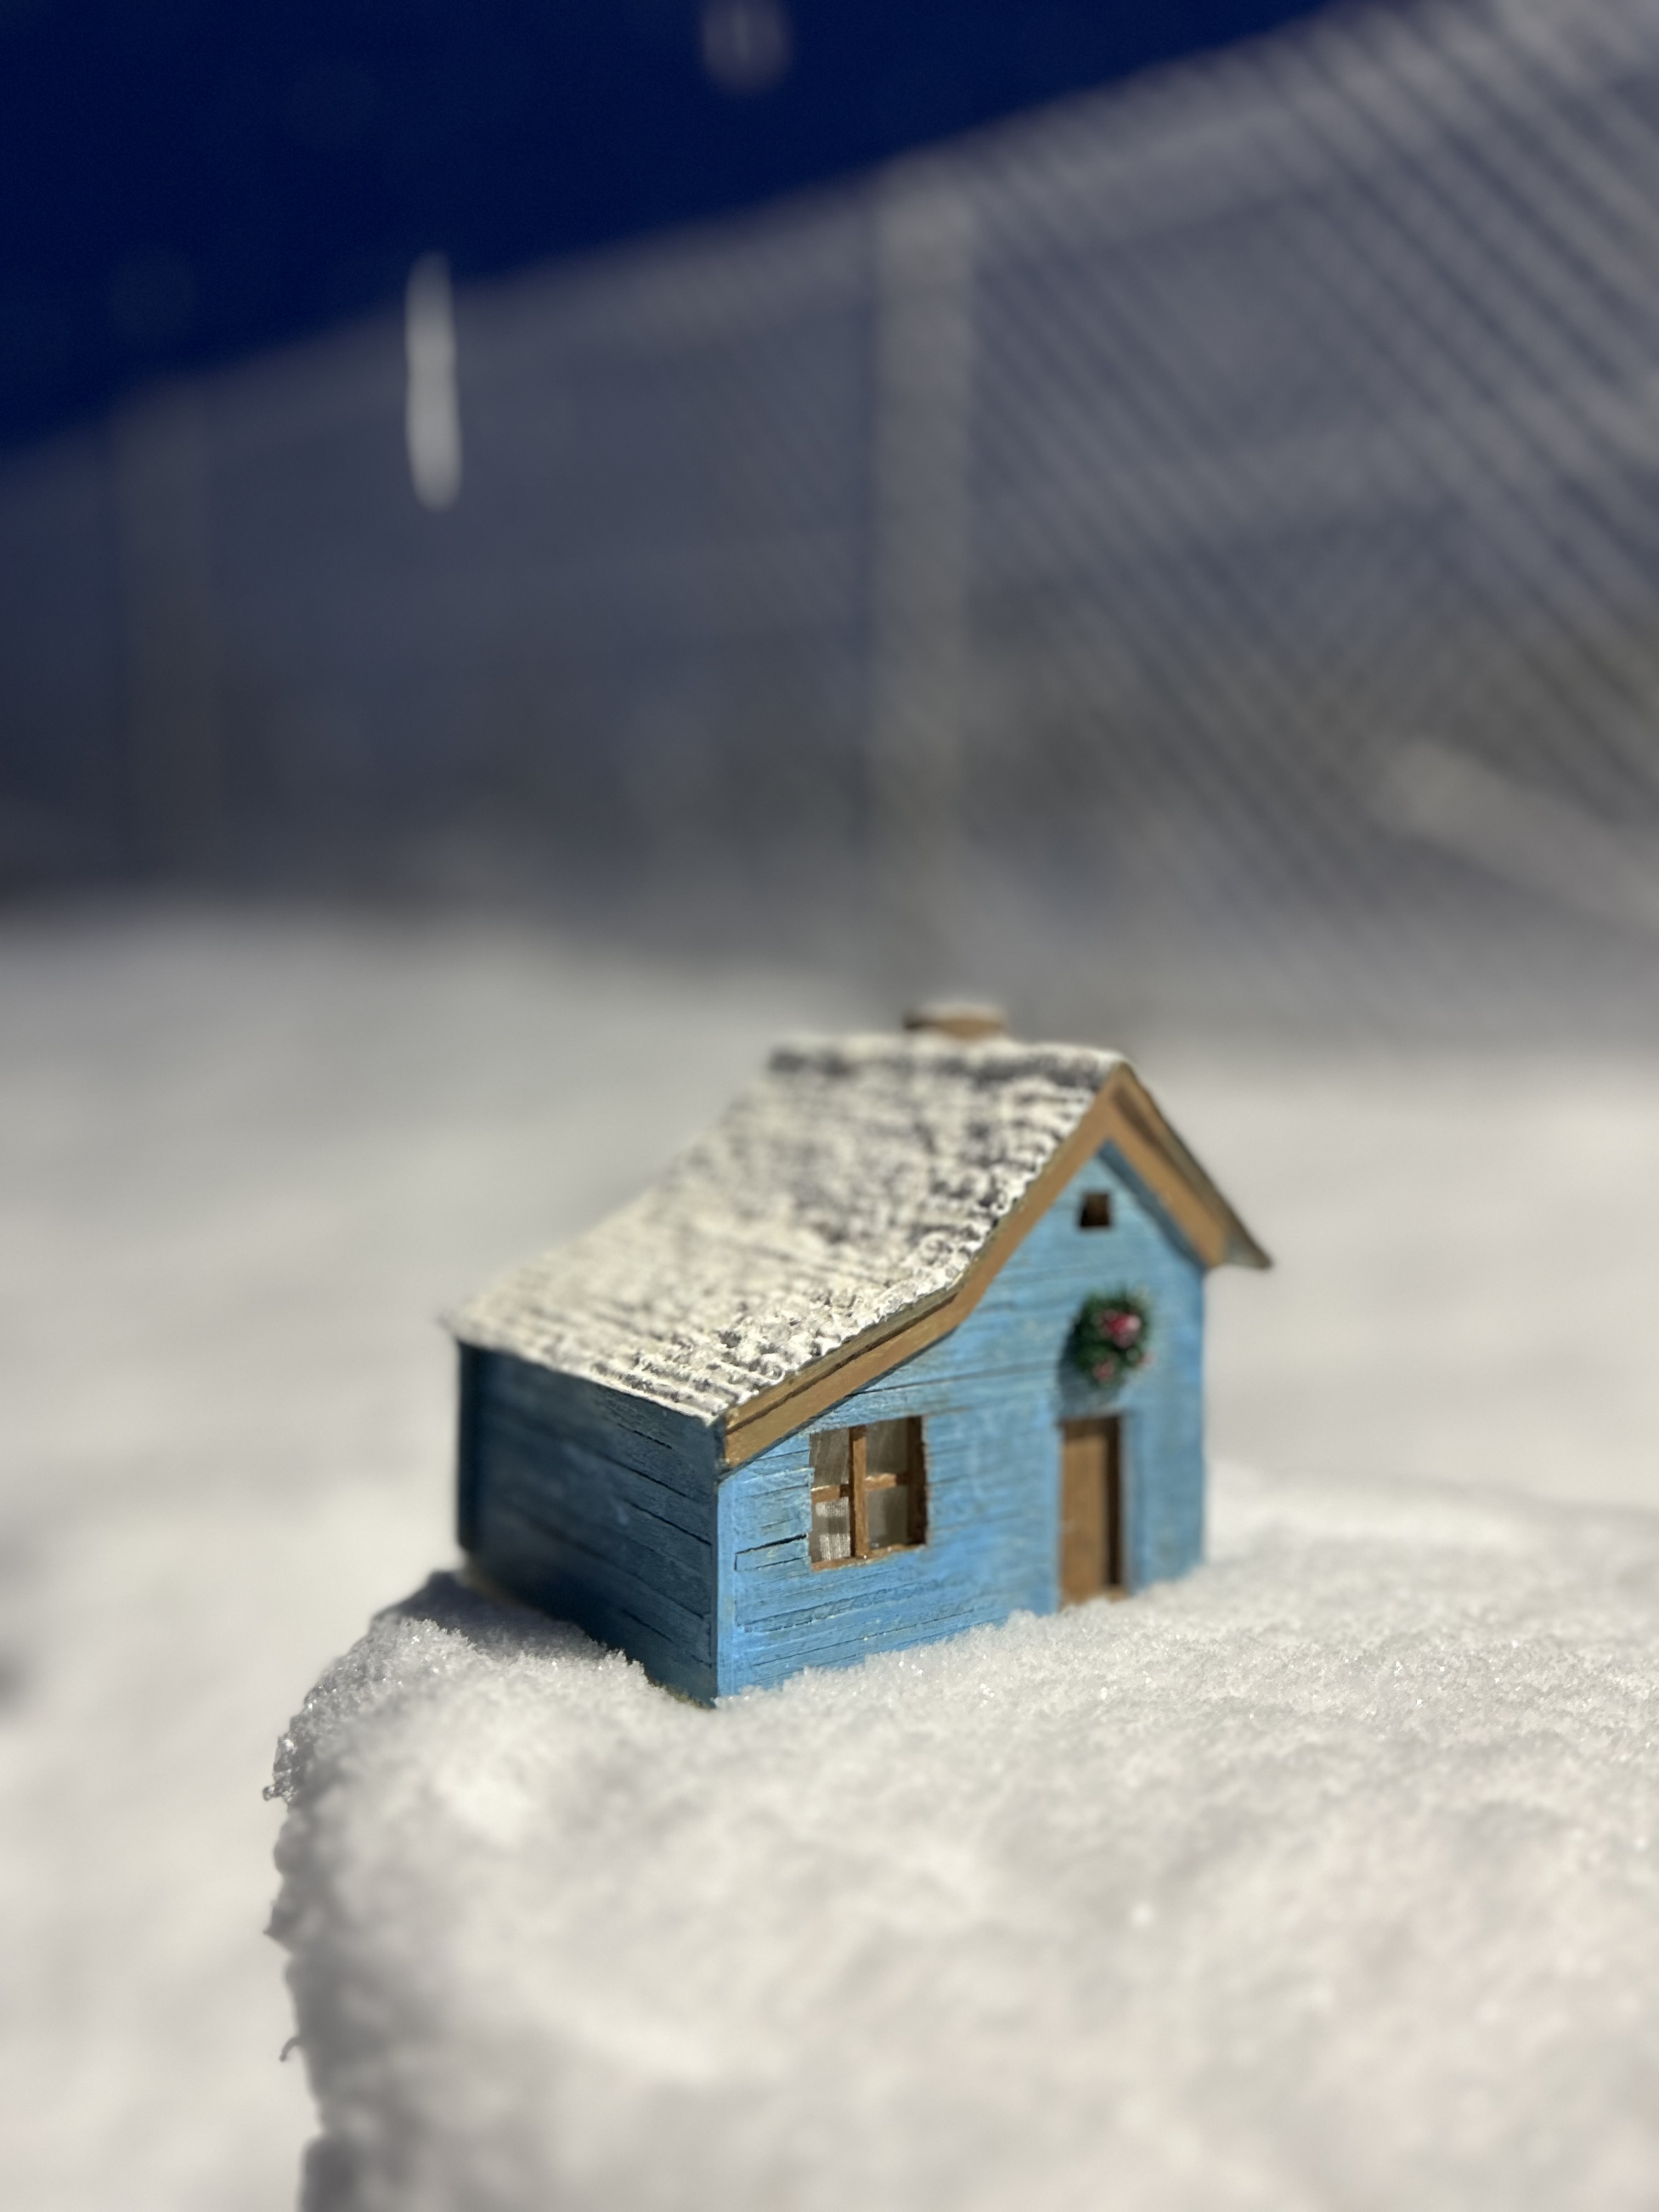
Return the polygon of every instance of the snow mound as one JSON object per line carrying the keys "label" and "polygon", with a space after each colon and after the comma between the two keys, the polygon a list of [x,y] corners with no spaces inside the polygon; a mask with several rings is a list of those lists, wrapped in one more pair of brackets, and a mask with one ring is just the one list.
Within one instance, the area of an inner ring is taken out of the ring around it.
{"label": "snow mound", "polygon": [[1432,1492],[1334,1491],[1232,1474],[1218,1482],[1217,1561],[1182,1583],[869,1662],[700,1711],[573,1631],[480,1598],[446,1575],[377,1622],[311,1696],[281,1749],[283,1888],[276,1911],[325,2133],[307,2166],[311,2212],[684,2208],[1180,2207],[1651,2207],[1659,2173],[1659,1518]]}

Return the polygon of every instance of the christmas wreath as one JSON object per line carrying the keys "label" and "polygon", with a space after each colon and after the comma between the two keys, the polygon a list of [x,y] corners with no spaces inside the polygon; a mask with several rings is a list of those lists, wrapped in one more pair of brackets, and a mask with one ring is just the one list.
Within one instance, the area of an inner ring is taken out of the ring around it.
{"label": "christmas wreath", "polygon": [[1110,1387],[1147,1362],[1152,1330],[1150,1301],[1140,1292],[1125,1290],[1109,1294],[1092,1294],[1085,1302],[1073,1324],[1067,1346],[1068,1357],[1087,1378],[1097,1385]]}

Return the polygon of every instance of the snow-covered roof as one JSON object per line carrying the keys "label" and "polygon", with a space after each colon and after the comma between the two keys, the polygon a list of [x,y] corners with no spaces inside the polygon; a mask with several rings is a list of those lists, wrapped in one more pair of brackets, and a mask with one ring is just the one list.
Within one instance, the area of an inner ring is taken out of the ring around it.
{"label": "snow-covered roof", "polygon": [[882,1326],[950,1292],[1095,1100],[1120,1056],[1103,1050],[990,1039],[965,1043],[928,1032],[787,1043],[775,1051],[763,1074],[653,1187],[581,1237],[506,1276],[452,1317],[453,1330],[467,1344],[504,1351],[712,1421]]}

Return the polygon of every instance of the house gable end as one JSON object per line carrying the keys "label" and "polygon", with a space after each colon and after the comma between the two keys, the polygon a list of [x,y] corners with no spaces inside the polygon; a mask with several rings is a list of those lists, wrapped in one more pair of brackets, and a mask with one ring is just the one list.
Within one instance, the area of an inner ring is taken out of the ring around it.
{"label": "house gable end", "polygon": [[1266,1267],[1268,1257],[1164,1117],[1146,1089],[1126,1062],[1114,1068],[1094,1100],[951,1291],[909,1311],[872,1336],[842,1345],[833,1355],[732,1409],[724,1422],[724,1464],[736,1468],[790,1431],[821,1419],[826,1410],[949,1334],[975,1309],[1003,1268],[1093,1156],[1108,1147],[1118,1155],[1176,1246],[1204,1269],[1229,1262]]}
{"label": "house gable end", "polygon": [[[1079,1166],[960,1326],[901,1364],[830,1401],[815,1418],[726,1473],[720,1484],[719,1673],[721,1693],[783,1679],[802,1666],[844,1664],[875,1650],[904,1647],[1024,1610],[1047,1612],[1057,1604],[1059,1425],[1066,1419],[1113,1413],[1129,1424],[1128,1580],[1132,1588],[1183,1571],[1201,1555],[1203,1515],[1202,1383],[1203,1269],[1112,1146],[1101,1146]],[[809,1555],[813,1435],[826,1430],[904,1419],[921,1421],[926,1450],[925,1541],[874,1559],[814,1565]],[[1152,1314],[1151,1359],[1119,1389],[1105,1392],[1073,1370],[1065,1353],[1073,1320],[1086,1296],[1128,1289],[1144,1296]],[[1092,1192],[1110,1194],[1113,1225],[1098,1231],[1081,1227],[1082,1200]]]}

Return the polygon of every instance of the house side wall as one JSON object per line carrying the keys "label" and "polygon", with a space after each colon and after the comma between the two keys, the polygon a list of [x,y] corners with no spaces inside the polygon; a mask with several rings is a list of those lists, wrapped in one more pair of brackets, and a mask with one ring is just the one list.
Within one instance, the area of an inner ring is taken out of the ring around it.
{"label": "house side wall", "polygon": [[637,1657],[656,1680],[705,1701],[715,1695],[714,1638],[717,1456],[714,1435],[704,1425],[637,1400],[504,1354],[462,1346],[459,1516],[462,1546],[501,1587]]}
{"label": "house side wall", "polygon": [[[1201,1558],[1203,1541],[1202,1271],[1110,1146],[1087,1165],[1001,1271],[973,1314],[952,1334],[725,1477],[720,1493],[719,1682],[722,1692],[781,1680],[803,1666],[848,1663],[875,1650],[902,1647],[1022,1610],[1052,1611],[1059,1602],[1059,1423],[1100,1411],[1125,1419],[1127,1577],[1132,1587],[1182,1572]],[[811,1431],[909,1415],[923,1416],[927,1452],[927,1541],[884,1559],[815,1570],[808,1559]],[[1102,1393],[1069,1367],[1064,1347],[1083,1298],[1127,1288],[1146,1291],[1153,1310],[1152,1357],[1116,1394]],[[1078,1226],[1085,1194],[1110,1191],[1115,1224],[1097,1231]]]}

